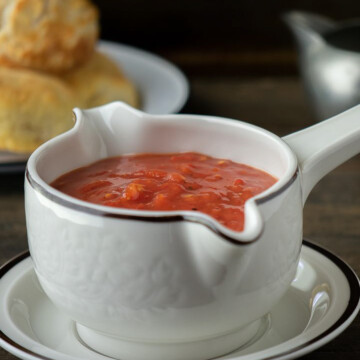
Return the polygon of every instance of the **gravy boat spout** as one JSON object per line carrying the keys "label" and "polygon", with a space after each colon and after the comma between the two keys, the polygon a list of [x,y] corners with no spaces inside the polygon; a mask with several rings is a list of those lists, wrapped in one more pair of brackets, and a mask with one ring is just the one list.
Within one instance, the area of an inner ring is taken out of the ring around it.
{"label": "gravy boat spout", "polygon": [[[320,124],[281,139],[268,131],[240,121],[209,116],[189,115],[149,115],[118,102],[90,110],[75,110],[76,122],[74,128],[44,144],[33,153],[28,162],[25,184],[25,199],[29,246],[36,273],[43,288],[52,301],[76,322],[78,333],[82,340],[97,351],[116,358],[181,359],[188,356],[198,360],[216,357],[235,349],[255,335],[262,318],[287,291],[296,273],[302,242],[302,208],[308,194],[317,181],[333,168],[360,151],[359,107]],[[84,202],[57,191],[49,184],[62,174],[104,158],[125,154],[148,153],[176,153],[189,151],[246,164],[267,172],[278,179],[273,186],[245,203],[245,230],[238,232],[228,229],[207,215],[192,211],[145,211],[113,208]]]}
{"label": "gravy boat spout", "polygon": [[286,23],[292,31],[299,47],[303,52],[308,51],[313,51],[313,48],[320,47],[324,45],[323,34],[330,30],[334,29],[336,26],[335,22],[325,17],[315,14],[305,12],[297,11],[291,11],[284,14],[283,18]]}

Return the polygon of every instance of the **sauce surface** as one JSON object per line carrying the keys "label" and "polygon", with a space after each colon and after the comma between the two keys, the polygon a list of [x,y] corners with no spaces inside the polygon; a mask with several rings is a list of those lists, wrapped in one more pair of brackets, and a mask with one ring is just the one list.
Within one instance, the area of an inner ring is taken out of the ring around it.
{"label": "sauce surface", "polygon": [[243,230],[244,224],[244,205],[247,200],[265,190],[275,183],[277,179],[265,172],[246,165],[223,159],[218,159],[202,154],[190,153],[158,154],[144,154],[123,156],[103,159],[85,167],[77,169],[63,175],[54,181],[51,186],[73,197],[96,204],[122,208],[145,210],[186,210],[199,211],[211,216],[230,229],[237,231]]}

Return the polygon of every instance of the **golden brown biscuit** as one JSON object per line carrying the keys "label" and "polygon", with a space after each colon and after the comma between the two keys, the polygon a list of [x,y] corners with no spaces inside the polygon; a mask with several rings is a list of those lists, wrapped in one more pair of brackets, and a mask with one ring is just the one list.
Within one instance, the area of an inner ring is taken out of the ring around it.
{"label": "golden brown biscuit", "polygon": [[59,79],[55,77],[27,70],[4,68],[0,67],[0,148],[16,152],[31,152],[43,142],[67,130],[73,126],[72,115],[72,110],[75,105],[74,96],[70,89]]}
{"label": "golden brown biscuit", "polygon": [[94,107],[118,100],[123,101],[134,107],[139,107],[139,100],[137,92],[134,85],[123,74],[116,64],[104,55],[96,51],[90,61],[86,63],[82,66],[66,74],[62,77],[76,95],[78,99],[78,107],[89,108]]}
{"label": "golden brown biscuit", "polygon": [[61,76],[33,71],[21,68],[0,67],[0,149],[17,152],[31,152],[44,142],[57,135],[73,127],[72,112],[73,107],[88,108],[98,106],[110,102],[118,100],[126,102],[136,108],[139,104],[137,92],[133,84],[125,78],[118,66],[104,55],[96,52],[89,61],[80,67]]}
{"label": "golden brown biscuit", "polygon": [[62,72],[73,68],[87,61],[93,52],[95,44],[98,38],[98,10],[87,0],[0,0],[0,65],[7,65],[11,64],[47,72]]}

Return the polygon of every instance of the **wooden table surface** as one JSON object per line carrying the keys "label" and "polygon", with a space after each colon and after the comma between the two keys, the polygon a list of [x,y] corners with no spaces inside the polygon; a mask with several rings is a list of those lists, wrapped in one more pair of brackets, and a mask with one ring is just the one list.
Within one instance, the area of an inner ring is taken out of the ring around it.
{"label": "wooden table surface", "polygon": [[[226,76],[222,77],[210,76],[201,76],[193,74],[189,76],[191,84],[191,96],[183,112],[224,116],[244,120],[260,126],[282,136],[312,124],[314,120],[303,93],[298,78],[294,76],[284,77],[258,77],[250,78]],[[325,177],[315,188],[310,195],[304,209],[304,236],[312,241],[329,249],[344,260],[360,275],[360,155],[341,166]],[[0,262],[3,263],[17,254],[27,248],[26,230],[24,212],[23,174],[0,174]],[[360,318],[358,315],[354,322],[338,337],[326,345],[303,358],[308,360],[323,359],[344,359],[351,360],[360,359]],[[0,360],[8,360],[16,358],[0,348]]]}

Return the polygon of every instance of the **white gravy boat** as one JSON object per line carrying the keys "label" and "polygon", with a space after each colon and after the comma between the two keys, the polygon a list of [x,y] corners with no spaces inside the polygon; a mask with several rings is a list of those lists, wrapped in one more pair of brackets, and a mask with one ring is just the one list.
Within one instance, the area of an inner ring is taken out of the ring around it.
{"label": "white gravy boat", "polygon": [[[207,359],[229,352],[247,341],[256,333],[261,319],[285,293],[296,273],[302,242],[302,208],[311,189],[328,172],[360,151],[360,106],[306,129],[282,138],[255,126],[239,121],[207,116],[187,115],[148,115],[121,103],[112,103],[105,106],[85,111],[75,110],[76,123],[73,129],[45,143],[32,154],[28,162],[25,185],[26,214],[29,245],[36,273],[45,292],[56,305],[75,321],[79,336],[92,348],[107,355],[124,359],[186,359]],[[131,153],[167,153],[194,151],[247,164],[264,170],[280,179],[274,186],[245,203],[245,226],[243,232],[234,232],[207,215],[190,211],[143,211],[111,208],[80,201],[52,188],[49,183],[62,174],[105,157]]]}

